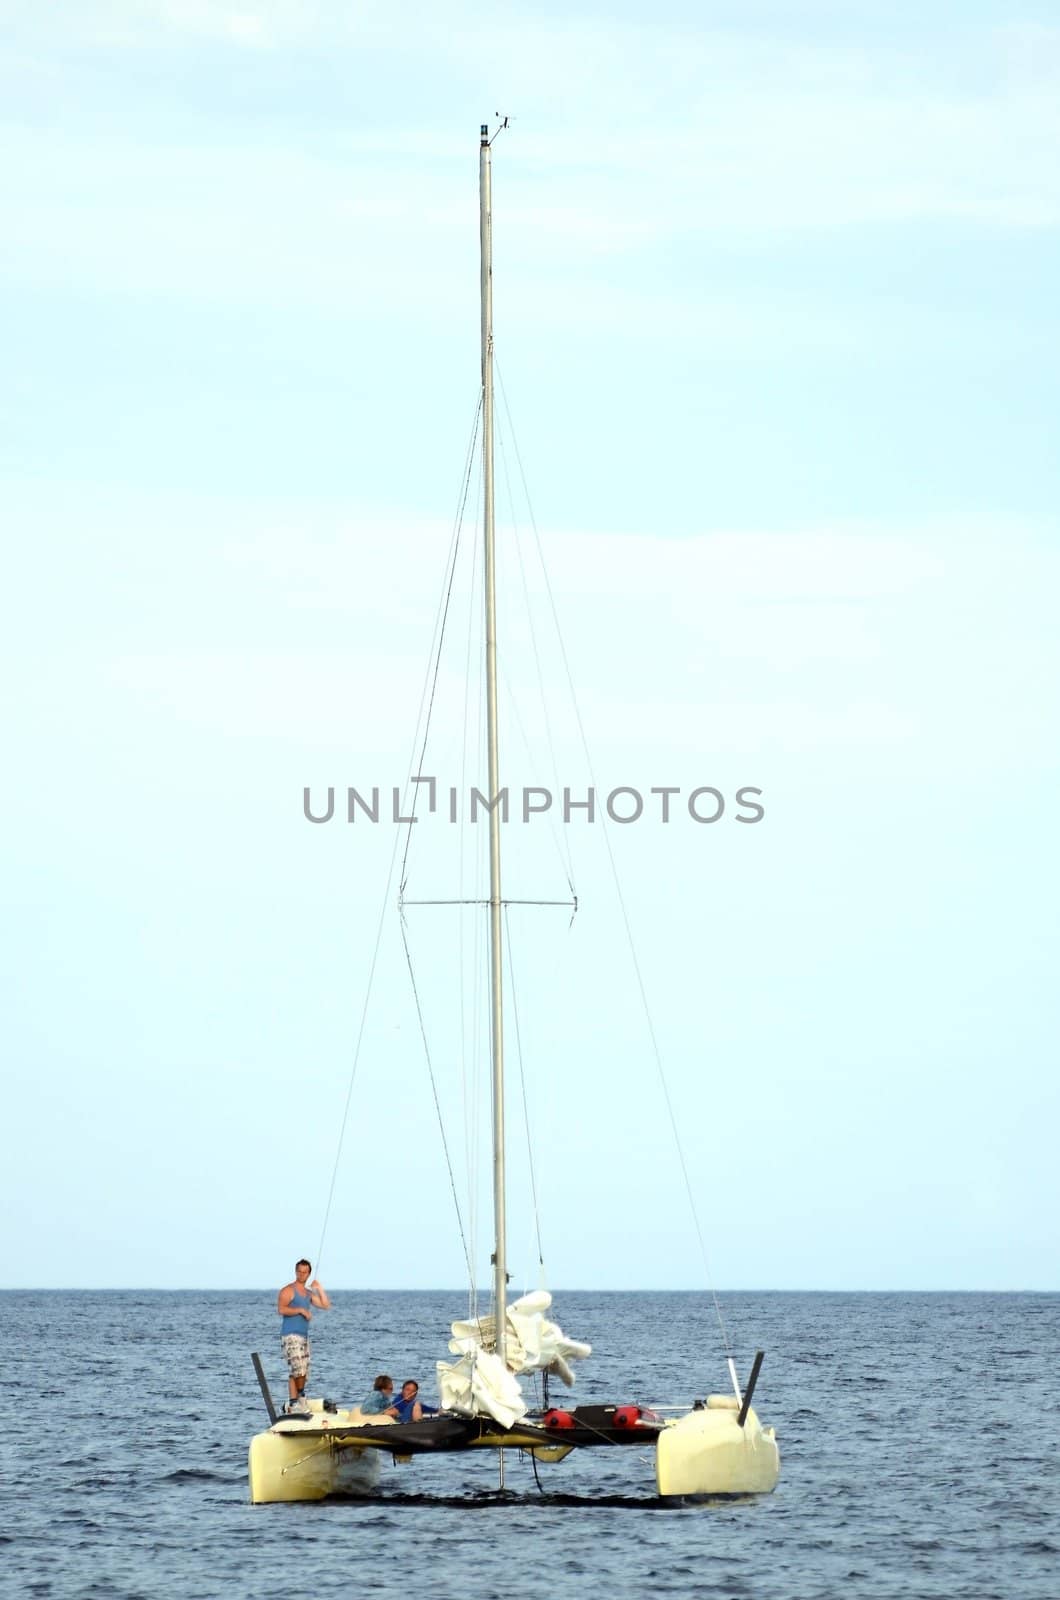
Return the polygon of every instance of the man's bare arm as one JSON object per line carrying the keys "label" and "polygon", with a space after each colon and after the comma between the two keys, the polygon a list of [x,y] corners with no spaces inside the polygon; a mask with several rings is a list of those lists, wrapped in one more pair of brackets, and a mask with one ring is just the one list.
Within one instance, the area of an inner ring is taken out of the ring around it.
{"label": "man's bare arm", "polygon": [[277,1311],[281,1316],[296,1315],[302,1315],[307,1322],[311,1317],[311,1312],[301,1307],[292,1307],[291,1303],[295,1286],[288,1284],[279,1293],[277,1303]]}

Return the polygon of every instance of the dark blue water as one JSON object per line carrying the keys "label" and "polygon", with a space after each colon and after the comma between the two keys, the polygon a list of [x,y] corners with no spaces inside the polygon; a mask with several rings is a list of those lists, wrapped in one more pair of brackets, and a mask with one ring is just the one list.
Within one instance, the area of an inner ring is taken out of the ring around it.
{"label": "dark blue water", "polygon": [[[507,1498],[497,1500],[494,1456],[384,1464],[382,1493],[374,1502],[250,1507],[246,1489],[246,1442],[265,1420],[248,1354],[257,1347],[283,1390],[271,1293],[5,1293],[0,1298],[8,1341],[0,1415],[4,1515],[0,1530],[0,1586],[11,1595],[159,1597],[391,1595],[489,1597],[708,1595],[796,1600],[900,1596],[944,1600],[1056,1600],[1060,1593],[1060,1295],[742,1295],[721,1300],[742,1371],[758,1342],[768,1350],[755,1407],[778,1430],[783,1466],[777,1493],[757,1502],[670,1505],[654,1499],[651,1454],[631,1448],[575,1453],[560,1465],[539,1467],[543,1494],[527,1461],[509,1457]],[[714,1314],[698,1295],[557,1294],[556,1315],[571,1336],[592,1340],[597,1353],[581,1370],[577,1394],[582,1400],[680,1402],[725,1385]],[[312,1392],[355,1400],[379,1370],[431,1380],[448,1321],[465,1309],[459,1294],[337,1293],[334,1311],[317,1323]]]}

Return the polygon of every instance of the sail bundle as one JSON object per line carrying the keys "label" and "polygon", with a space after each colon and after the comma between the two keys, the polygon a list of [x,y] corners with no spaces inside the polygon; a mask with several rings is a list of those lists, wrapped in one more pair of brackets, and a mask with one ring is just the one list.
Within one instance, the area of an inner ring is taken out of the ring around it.
{"label": "sail bundle", "polygon": [[451,1323],[450,1351],[460,1359],[451,1363],[437,1362],[437,1372],[442,1408],[464,1415],[488,1415],[507,1428],[526,1415],[528,1409],[517,1374],[544,1371],[557,1376],[570,1387],[575,1378],[569,1362],[583,1360],[591,1354],[591,1345],[565,1337],[559,1325],[545,1315],[552,1303],[550,1293],[542,1290],[528,1294],[505,1308],[505,1363],[494,1352],[496,1341],[496,1319],[492,1316]]}

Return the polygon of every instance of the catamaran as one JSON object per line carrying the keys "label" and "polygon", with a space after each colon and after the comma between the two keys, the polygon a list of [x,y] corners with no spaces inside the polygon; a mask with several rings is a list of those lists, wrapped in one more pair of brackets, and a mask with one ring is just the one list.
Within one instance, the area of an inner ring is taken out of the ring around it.
{"label": "catamaran", "polygon": [[[741,1496],[771,1492],[779,1476],[779,1454],[773,1428],[763,1428],[751,1403],[763,1359],[759,1351],[743,1387],[730,1357],[728,1364],[732,1392],[712,1394],[692,1406],[650,1409],[636,1403],[548,1406],[547,1376],[573,1383],[572,1366],[590,1355],[589,1345],[566,1337],[551,1316],[551,1296],[542,1289],[508,1302],[506,1206],[503,959],[505,940],[501,807],[489,806],[489,1019],[492,1115],[493,1197],[493,1313],[452,1323],[449,1347],[455,1361],[437,1363],[441,1412],[405,1423],[316,1399],[300,1414],[280,1414],[275,1407],[259,1356],[253,1358],[271,1424],[251,1440],[249,1455],[250,1499],[255,1503],[314,1501],[334,1495],[372,1493],[381,1483],[383,1463],[406,1463],[423,1454],[461,1456],[470,1451],[496,1451],[502,1486],[506,1451],[525,1452],[537,1463],[557,1464],[573,1451],[635,1446],[652,1448],[659,1496]],[[494,801],[501,791],[499,754],[494,451],[491,152],[494,136],[482,125],[479,145],[483,548],[488,794]],[[543,1373],[545,1404],[532,1409],[519,1379]]]}

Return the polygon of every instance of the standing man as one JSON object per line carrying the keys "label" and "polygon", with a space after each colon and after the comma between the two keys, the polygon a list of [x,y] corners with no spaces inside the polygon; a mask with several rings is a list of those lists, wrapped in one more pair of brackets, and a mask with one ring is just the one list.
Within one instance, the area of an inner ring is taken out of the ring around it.
{"label": "standing man", "polygon": [[286,1410],[290,1412],[305,1412],[304,1390],[308,1374],[310,1357],[309,1324],[313,1309],[326,1310],[331,1308],[331,1301],[317,1279],[310,1281],[311,1263],[303,1258],[296,1263],[295,1280],[282,1288],[278,1295],[277,1310],[281,1318],[281,1346],[289,1369],[289,1400]]}

